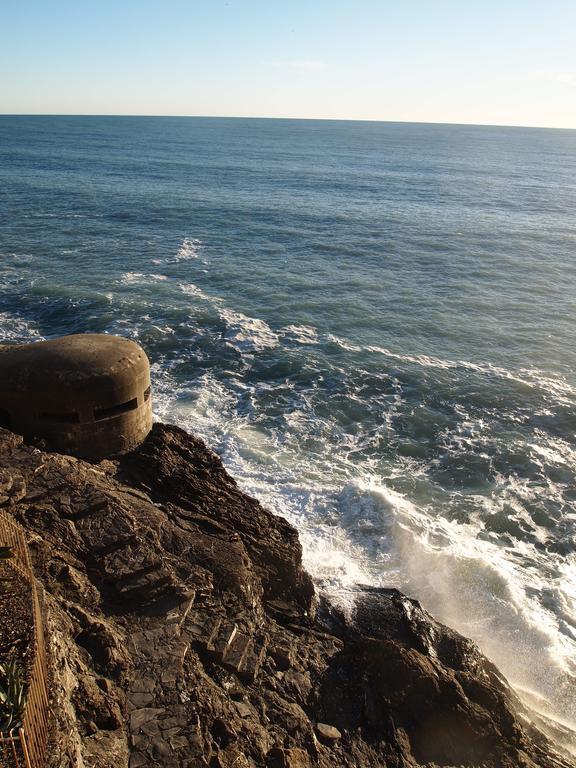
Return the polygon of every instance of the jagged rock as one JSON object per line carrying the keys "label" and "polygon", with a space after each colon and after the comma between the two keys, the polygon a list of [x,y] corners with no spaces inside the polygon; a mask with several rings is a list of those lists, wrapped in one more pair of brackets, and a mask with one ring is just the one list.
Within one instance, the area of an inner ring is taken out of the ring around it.
{"label": "jagged rock", "polygon": [[13,483],[13,479],[12,474],[7,471],[3,469],[0,469],[0,497],[7,496],[11,488]]}
{"label": "jagged rock", "polygon": [[295,529],[240,491],[215,454],[179,428],[156,424],[145,443],[128,455],[94,464],[27,446],[12,433],[0,429],[0,500],[27,531],[36,573],[45,586],[54,697],[54,736],[49,755],[50,768],[218,768],[397,768],[465,766],[472,768],[568,768],[576,765],[571,757],[558,755],[545,737],[530,724],[519,701],[500,674],[469,641],[434,621],[417,603],[394,590],[360,589],[353,616],[344,616],[322,599],[318,605],[310,577],[302,570],[300,545]]}
{"label": "jagged rock", "polygon": [[14,474],[5,470],[0,470],[0,506],[16,504],[26,495],[26,486],[24,478],[18,473]]}

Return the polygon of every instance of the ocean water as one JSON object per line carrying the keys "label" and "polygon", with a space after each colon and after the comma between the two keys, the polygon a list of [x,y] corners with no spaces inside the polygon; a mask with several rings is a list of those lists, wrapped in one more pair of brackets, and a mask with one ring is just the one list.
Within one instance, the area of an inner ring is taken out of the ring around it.
{"label": "ocean water", "polygon": [[411,124],[188,118],[0,117],[0,343],[30,341],[73,332],[108,332],[136,338],[152,361],[156,415],[201,435],[219,454],[243,488],[299,528],[306,564],[321,588],[346,608],[358,583],[399,586],[440,619],[474,639],[532,705],[574,729],[576,720],[576,131]]}

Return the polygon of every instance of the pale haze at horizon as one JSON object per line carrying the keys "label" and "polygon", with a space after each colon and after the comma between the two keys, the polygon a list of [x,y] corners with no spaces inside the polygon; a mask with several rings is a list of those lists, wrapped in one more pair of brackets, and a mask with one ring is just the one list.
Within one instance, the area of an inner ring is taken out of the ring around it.
{"label": "pale haze at horizon", "polygon": [[363,0],[356,2],[272,2],[151,0],[94,3],[83,0],[1,0],[0,15],[0,114],[118,114],[277,117],[443,122],[576,128],[576,2],[461,2],[395,2]]}

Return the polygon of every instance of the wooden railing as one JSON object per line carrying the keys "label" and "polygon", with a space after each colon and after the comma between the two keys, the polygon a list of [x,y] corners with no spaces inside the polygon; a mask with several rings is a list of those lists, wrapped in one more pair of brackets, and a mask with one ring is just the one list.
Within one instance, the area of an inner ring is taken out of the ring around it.
{"label": "wooden railing", "polygon": [[22,726],[7,733],[0,733],[0,768],[44,768],[46,761],[46,752],[49,726],[48,669],[45,643],[43,590],[37,583],[32,569],[29,551],[23,530],[8,513],[0,511],[0,546],[9,546],[12,550],[12,557],[3,563],[25,581],[30,588],[33,622],[33,643],[32,654],[33,662],[29,680],[26,706]]}

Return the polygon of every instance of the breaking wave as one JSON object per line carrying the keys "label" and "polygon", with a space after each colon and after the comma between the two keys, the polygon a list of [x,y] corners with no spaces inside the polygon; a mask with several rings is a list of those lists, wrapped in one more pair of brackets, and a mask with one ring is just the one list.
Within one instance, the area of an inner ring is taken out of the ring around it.
{"label": "breaking wave", "polygon": [[221,309],[219,312],[220,318],[225,322],[224,339],[231,345],[243,352],[255,352],[274,347],[278,345],[279,340],[278,336],[265,321],[247,316],[241,313],[228,309]]}

